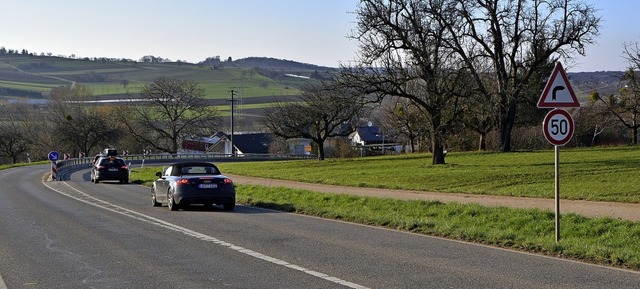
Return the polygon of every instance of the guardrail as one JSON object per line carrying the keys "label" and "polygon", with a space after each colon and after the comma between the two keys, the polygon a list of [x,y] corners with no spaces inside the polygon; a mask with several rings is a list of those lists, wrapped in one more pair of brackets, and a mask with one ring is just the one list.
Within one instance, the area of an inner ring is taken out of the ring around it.
{"label": "guardrail", "polygon": [[[266,154],[244,154],[240,155],[222,154],[141,154],[137,155],[123,155],[117,156],[124,160],[129,164],[139,164],[143,166],[147,164],[186,161],[203,161],[216,163],[223,162],[236,162],[259,161],[297,160],[314,159],[316,155],[288,155]],[[83,158],[75,158],[56,161],[58,180],[68,172],[88,167],[92,164],[94,157],[85,157]]]}

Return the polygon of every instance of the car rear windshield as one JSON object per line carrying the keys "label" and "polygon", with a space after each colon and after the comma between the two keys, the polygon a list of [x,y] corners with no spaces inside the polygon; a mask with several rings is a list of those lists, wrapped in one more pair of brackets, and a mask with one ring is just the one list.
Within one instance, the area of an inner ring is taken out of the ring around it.
{"label": "car rear windshield", "polygon": [[124,166],[125,164],[123,160],[121,159],[114,159],[104,158],[106,159],[102,159],[100,163],[101,166]]}
{"label": "car rear windshield", "polygon": [[182,168],[182,175],[191,174],[211,174],[215,175],[220,174],[216,167],[210,166],[185,166],[183,167]]}

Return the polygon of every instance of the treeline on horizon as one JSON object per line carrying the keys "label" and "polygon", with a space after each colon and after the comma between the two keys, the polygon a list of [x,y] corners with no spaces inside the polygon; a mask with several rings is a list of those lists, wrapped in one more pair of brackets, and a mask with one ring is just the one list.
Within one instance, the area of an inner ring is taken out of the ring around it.
{"label": "treeline on horizon", "polygon": [[210,66],[215,68],[223,66],[254,67],[285,68],[312,69],[324,70],[332,68],[307,63],[303,63],[291,60],[266,57],[248,57],[235,60],[231,57],[224,59],[218,56],[207,57],[205,60],[195,63],[179,59],[174,61],[168,58],[164,58],[159,56],[146,55],[137,60],[126,58],[90,57],[78,57],[74,54],[67,56],[59,54],[55,55],[51,52],[43,53],[45,52],[37,53],[31,52],[26,49],[8,49],[0,45],[0,56],[5,55],[16,55],[40,57],[55,57],[97,62],[106,62],[161,63],[168,63],[189,64]]}

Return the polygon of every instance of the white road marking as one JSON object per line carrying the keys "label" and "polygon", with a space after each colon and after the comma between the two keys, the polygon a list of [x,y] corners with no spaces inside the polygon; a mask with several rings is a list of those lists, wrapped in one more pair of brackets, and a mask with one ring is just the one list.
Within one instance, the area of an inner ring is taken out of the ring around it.
{"label": "white road marking", "polygon": [[[308,269],[255,251],[223,241],[214,237],[203,234],[171,223],[134,211],[130,210],[90,196],[79,190],[71,186],[64,181],[48,181],[45,174],[41,182],[50,189],[63,195],[96,207],[111,211],[137,220],[145,222],[174,231],[228,248],[249,256],[311,275],[349,288],[368,289],[368,287],[351,282],[319,272]],[[58,187],[63,187],[68,188],[75,192],[66,192]],[[3,285],[2,279],[0,277],[0,289],[7,289]]]}
{"label": "white road marking", "polygon": [[1,274],[0,276],[0,289],[7,289],[7,287],[3,280]]}

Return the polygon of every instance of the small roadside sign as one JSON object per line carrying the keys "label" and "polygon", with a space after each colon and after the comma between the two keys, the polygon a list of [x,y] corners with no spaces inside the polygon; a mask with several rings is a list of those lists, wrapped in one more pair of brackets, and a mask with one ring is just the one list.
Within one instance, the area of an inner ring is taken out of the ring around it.
{"label": "small roadside sign", "polygon": [[547,114],[543,122],[543,131],[546,139],[553,145],[560,146],[564,145],[569,142],[572,137],[574,133],[574,123],[572,118],[570,114],[564,110],[560,109],[554,109]]}
{"label": "small roadside sign", "polygon": [[564,70],[560,62],[557,62],[553,71],[538,102],[537,107],[539,108],[580,107],[580,104],[571,86]]}
{"label": "small roadside sign", "polygon": [[51,151],[50,153],[49,151],[48,157],[51,162],[56,162],[59,158],[59,153],[56,151]]}

